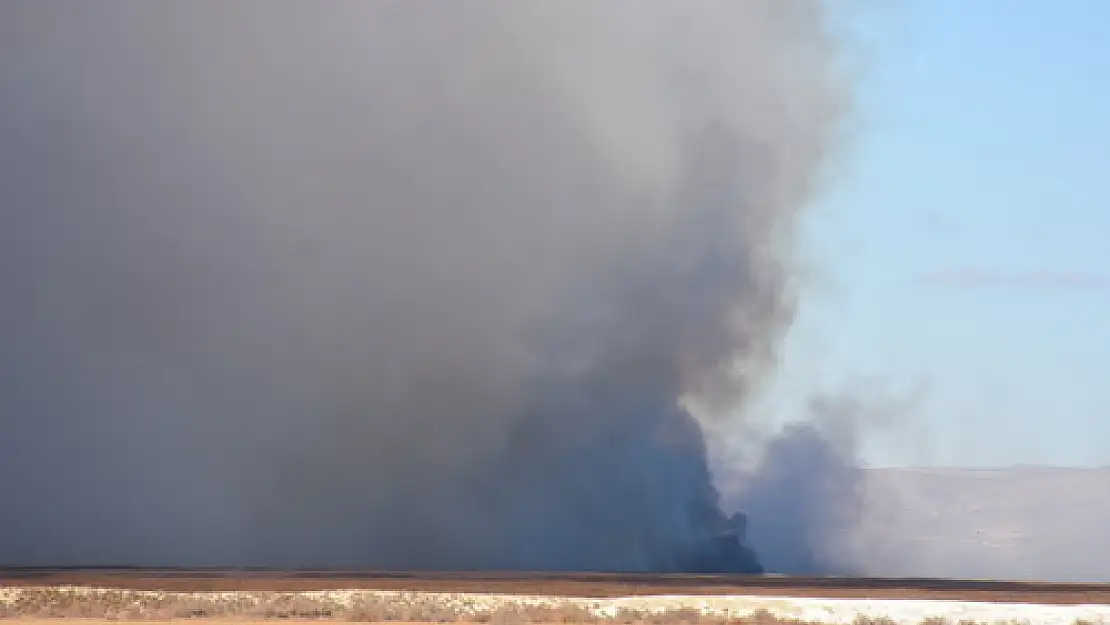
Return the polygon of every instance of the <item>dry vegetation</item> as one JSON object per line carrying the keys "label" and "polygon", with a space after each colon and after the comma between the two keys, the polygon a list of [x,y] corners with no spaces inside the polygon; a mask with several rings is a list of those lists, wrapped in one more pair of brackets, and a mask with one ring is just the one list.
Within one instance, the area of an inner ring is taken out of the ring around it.
{"label": "dry vegetation", "polygon": [[[712,625],[808,625],[803,621],[779,618],[763,610],[741,617],[708,616],[691,609],[679,609],[657,613],[624,611],[612,616],[599,617],[576,605],[548,606],[506,605],[491,611],[472,611],[431,599],[411,602],[400,602],[369,598],[343,602],[292,595],[276,595],[261,602],[228,597],[216,598],[147,597],[139,600],[124,592],[110,592],[89,596],[62,589],[46,589],[10,602],[0,602],[0,619],[18,619],[27,622],[46,619],[94,619],[106,621],[146,621],[198,619],[239,623],[270,620],[423,623],[485,623],[497,625],[579,623],[626,625],[675,625],[689,623]],[[894,625],[894,621],[886,618],[861,617],[855,619],[855,625]],[[935,617],[924,620],[922,625],[956,625],[943,618]],[[957,625],[980,625],[976,623],[960,621]]]}

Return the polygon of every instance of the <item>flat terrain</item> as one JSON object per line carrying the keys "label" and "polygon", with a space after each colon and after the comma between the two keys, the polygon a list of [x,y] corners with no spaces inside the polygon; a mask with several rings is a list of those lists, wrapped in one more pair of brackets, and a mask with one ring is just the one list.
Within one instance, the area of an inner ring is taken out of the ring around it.
{"label": "flat terrain", "polygon": [[266,591],[285,592],[358,589],[602,597],[661,594],[692,595],[733,595],[889,599],[930,599],[1051,604],[1110,604],[1110,584],[871,578],[816,578],[765,576],[505,573],[441,573],[193,569],[21,569],[0,569],[0,588],[76,585],[100,588],[189,592],[222,591]]}

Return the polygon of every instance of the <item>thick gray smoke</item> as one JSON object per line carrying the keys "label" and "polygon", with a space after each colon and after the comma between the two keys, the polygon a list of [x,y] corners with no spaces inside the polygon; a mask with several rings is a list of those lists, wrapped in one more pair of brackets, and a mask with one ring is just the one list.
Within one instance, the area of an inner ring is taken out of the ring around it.
{"label": "thick gray smoke", "polygon": [[867,415],[869,409],[850,395],[821,395],[810,400],[808,420],[790,424],[765,444],[760,460],[753,470],[745,474],[724,477],[736,492],[723,488],[725,501],[750,513],[752,517],[749,539],[758,546],[761,565],[769,572],[810,575],[839,574],[863,574],[862,562],[852,550],[851,531],[856,528],[864,511],[864,470],[858,465],[857,434],[865,426],[858,421]]}
{"label": "thick gray smoke", "polygon": [[729,529],[707,466],[703,429],[725,414],[742,415],[745,397],[774,366],[777,343],[793,314],[793,236],[835,132],[841,97],[822,3],[815,0],[408,1],[4,0],[0,13],[0,563],[327,566],[660,570],[754,567],[748,552],[720,558],[713,537]]}

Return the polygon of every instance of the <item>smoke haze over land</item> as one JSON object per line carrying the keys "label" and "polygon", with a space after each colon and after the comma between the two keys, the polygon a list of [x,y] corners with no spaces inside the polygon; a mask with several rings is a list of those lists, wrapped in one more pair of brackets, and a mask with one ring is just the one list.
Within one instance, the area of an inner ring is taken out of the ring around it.
{"label": "smoke haze over land", "polygon": [[[705,559],[706,543],[726,524],[707,465],[704,433],[745,417],[745,400],[770,372],[795,307],[794,234],[828,151],[843,102],[821,2],[805,0],[598,2],[463,0],[448,3],[177,0],[164,2],[8,0],[0,5],[0,259],[0,564],[126,564],[684,570]],[[824,509],[766,504],[769,509],[819,522]],[[728,566],[753,568],[749,553]]]}

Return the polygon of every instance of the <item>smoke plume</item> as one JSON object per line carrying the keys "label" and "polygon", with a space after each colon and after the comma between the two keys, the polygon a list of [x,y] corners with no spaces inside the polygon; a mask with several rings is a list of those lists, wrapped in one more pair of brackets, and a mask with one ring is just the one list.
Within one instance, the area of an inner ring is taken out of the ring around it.
{"label": "smoke plume", "polygon": [[746,549],[714,551],[721,535],[742,530],[743,518],[725,518],[707,464],[704,431],[743,416],[745,399],[774,366],[778,341],[794,315],[794,233],[826,157],[842,104],[824,6],[816,0],[407,1],[169,0],[163,2],[5,0],[0,12],[0,564],[259,565],[650,570],[758,569]]}
{"label": "smoke plume", "polygon": [[857,435],[870,424],[859,423],[873,410],[850,394],[817,395],[809,402],[807,419],[790,424],[764,444],[761,458],[752,471],[725,477],[733,489],[722,488],[725,501],[751,513],[750,540],[758,546],[761,565],[769,572],[807,575],[862,574],[868,561],[852,550],[854,543],[852,531],[858,527],[864,513],[864,471],[858,464]]}

